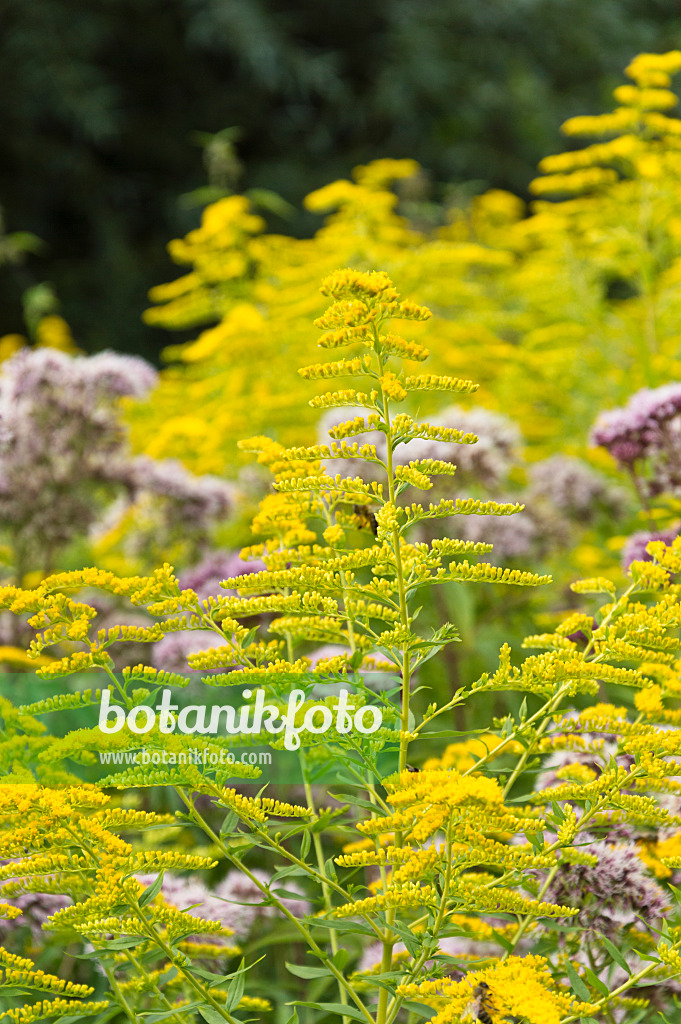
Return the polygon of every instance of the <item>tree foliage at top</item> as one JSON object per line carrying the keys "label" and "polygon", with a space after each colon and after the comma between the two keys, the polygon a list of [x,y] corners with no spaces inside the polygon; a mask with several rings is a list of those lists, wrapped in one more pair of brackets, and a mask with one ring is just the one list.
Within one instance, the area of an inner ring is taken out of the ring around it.
{"label": "tree foliage at top", "polygon": [[[4,39],[0,75],[0,199],[10,231],[28,230],[47,242],[41,258],[2,274],[0,296],[5,312],[0,333],[21,330],[21,291],[40,280],[51,279],[80,340],[92,349],[111,346],[150,353],[163,344],[138,323],[148,287],[165,276],[164,240],[190,229],[197,211],[177,204],[177,196],[206,182],[192,132],[216,133],[233,125],[240,128],[239,154],[247,170],[239,182],[237,165],[227,169],[233,186],[267,187],[290,200],[376,156],[414,156],[439,181],[473,180],[474,187],[499,186],[523,192],[539,157],[557,146],[557,125],[566,117],[596,106],[635,51],[669,49],[679,44],[678,8],[671,0],[610,0],[595,5],[584,0],[518,0],[514,3],[435,0],[425,6],[413,0],[283,2],[279,0],[119,0],[84,7],[73,0],[4,0],[0,13]],[[312,226],[301,218],[285,228],[303,234]]]}

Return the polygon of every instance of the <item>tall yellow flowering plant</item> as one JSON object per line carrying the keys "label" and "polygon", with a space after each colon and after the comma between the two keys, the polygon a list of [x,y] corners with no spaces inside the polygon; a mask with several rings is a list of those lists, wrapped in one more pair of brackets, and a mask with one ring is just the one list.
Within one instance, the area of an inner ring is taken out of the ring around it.
{"label": "tall yellow flowering plant", "polygon": [[[85,984],[46,973],[13,949],[0,948],[2,1017],[24,1024],[43,1019],[225,1022],[265,1019],[270,1004],[244,987],[258,984],[258,957],[238,940],[236,920],[210,914],[191,877],[170,891],[171,873],[235,870],[241,884],[217,901],[239,909],[245,886],[263,913],[276,913],[290,949],[288,1011],[289,1024],[357,1020],[375,1024],[432,1019],[438,1024],[650,1020],[648,981],[662,1010],[674,1005],[674,977],[681,973],[681,932],[672,885],[681,863],[678,764],[681,543],[649,545],[649,561],[632,562],[628,587],[619,597],[608,579],[583,580],[573,588],[588,601],[603,594],[603,605],[569,615],[554,632],[528,637],[526,644],[540,651],[519,662],[505,644],[496,671],[465,681],[445,702],[423,703],[418,669],[458,640],[453,624],[425,630],[418,621],[423,592],[449,581],[536,587],[547,578],[478,561],[491,546],[450,536],[428,539],[427,523],[478,514],[504,516],[522,513],[518,505],[445,497],[426,503],[413,494],[454,473],[452,464],[424,454],[423,441],[474,444],[475,436],[429,423],[399,409],[411,394],[473,392],[471,381],[408,370],[428,357],[425,347],[394,332],[391,321],[424,322],[429,310],[399,296],[387,274],[342,270],[323,281],[332,305],[318,321],[323,349],[343,356],[304,367],[302,378],[353,383],[313,398],[316,407],[351,410],[330,428],[330,444],[287,448],[261,437],[245,443],[271,470],[275,483],[253,523],[260,540],[245,553],[265,568],[224,581],[228,593],[201,600],[165,567],[150,577],[121,578],[97,569],[54,575],[34,590],[3,588],[0,604],[36,628],[31,654],[54,659],[38,673],[45,681],[95,671],[104,685],[55,695],[18,707],[2,702],[0,841],[3,918],[11,922],[29,894],[69,899],[45,921],[66,948],[101,970]],[[217,644],[189,655],[188,664],[213,688],[242,688],[240,707],[181,707],[175,692],[192,680],[142,665],[115,672],[114,645],[199,630],[211,632]],[[301,781],[292,801],[244,790],[261,772],[233,754],[243,744],[269,744],[276,756],[296,752]],[[84,588],[114,592],[148,614],[149,626],[101,628]],[[41,716],[99,706],[99,725],[58,736],[46,733]],[[176,793],[175,816],[120,805],[106,790],[160,793]],[[455,708],[477,704],[489,709],[487,730],[459,734],[439,728]],[[491,696],[504,690],[524,698],[496,719]],[[94,783],[82,777],[97,760],[125,768]],[[354,477],[333,471],[349,462],[358,466]],[[423,756],[434,742],[439,756]]]}
{"label": "tall yellow flowering plant", "polygon": [[[677,324],[681,205],[678,100],[671,81],[681,68],[680,51],[663,54],[640,54],[625,71],[630,82],[615,89],[615,109],[605,114],[573,117],[563,125],[572,148],[540,162],[541,175],[529,186],[536,198],[527,217],[522,200],[495,189],[475,198],[468,209],[442,208],[440,221],[411,223],[400,211],[397,192],[420,172],[414,160],[378,160],[353,172],[353,180],[336,181],[307,196],[306,207],[327,219],[314,238],[302,240],[269,234],[244,197],[232,196],[206,208],[200,227],[168,246],[171,257],[189,270],[175,281],[154,288],[147,322],[168,329],[201,328],[196,341],[169,347],[171,364],[150,403],[130,410],[136,442],[152,455],[180,456],[197,472],[233,472],[236,445],[251,423],[285,443],[299,442],[304,425],[300,418],[301,390],[291,386],[285,395],[278,387],[279,373],[290,373],[304,356],[307,318],[322,311],[312,285],[343,262],[365,271],[381,267],[433,308],[437,316],[419,330],[419,340],[430,347],[440,371],[483,382],[483,404],[505,411],[519,422],[536,458],[559,451],[582,454],[590,425],[603,406],[619,405],[636,387],[661,385],[680,373]],[[229,404],[221,400],[226,388],[234,398]],[[528,396],[528,375],[537,383]]]}

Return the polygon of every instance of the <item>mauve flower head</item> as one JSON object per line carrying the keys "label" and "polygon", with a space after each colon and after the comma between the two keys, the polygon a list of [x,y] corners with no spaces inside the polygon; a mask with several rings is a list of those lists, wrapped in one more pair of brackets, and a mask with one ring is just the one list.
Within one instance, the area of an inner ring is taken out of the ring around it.
{"label": "mauve flower head", "polygon": [[467,408],[451,405],[432,418],[434,423],[478,436],[478,441],[472,445],[456,443],[449,445],[439,443],[439,450],[447,449],[447,454],[429,456],[453,462],[457,467],[457,487],[475,482],[491,489],[504,481],[513,464],[517,459],[522,436],[516,424],[503,414],[480,407]]}
{"label": "mauve flower head", "polygon": [[229,483],[217,477],[207,475],[198,477],[193,475],[177,460],[156,461],[145,456],[140,456],[131,461],[128,476],[129,487],[135,491],[145,491],[165,498],[173,503],[174,513],[190,524],[196,524],[197,520],[205,521],[214,520],[227,515],[233,502],[233,488]]}
{"label": "mauve flower head", "polygon": [[113,395],[143,398],[158,385],[158,372],[148,363],[139,357],[121,354],[106,350],[88,358],[84,369],[86,377],[108,394]]}
{"label": "mauve flower head", "polygon": [[265,564],[257,560],[242,560],[237,552],[221,551],[211,551],[202,561],[192,568],[183,571],[179,578],[179,582],[182,589],[191,589],[196,592],[200,600],[204,600],[210,596],[233,594],[236,592],[221,587],[221,582],[225,579],[265,570]]}
{"label": "mauve flower head", "polygon": [[638,854],[637,846],[633,843],[620,843],[613,845],[603,842],[589,844],[585,851],[598,857],[597,865],[562,864],[543,897],[550,902],[579,908],[579,914],[569,920],[573,923],[591,931],[600,932],[611,938],[617,937],[623,927],[642,919],[645,923],[662,917],[670,908],[670,900],[648,872]]}
{"label": "mauve flower head", "polygon": [[71,900],[66,895],[47,893],[28,893],[3,901],[19,908],[22,912],[21,916],[12,920],[0,919],[0,936],[7,936],[15,929],[28,926],[32,939],[36,942],[44,942],[44,935],[43,928],[49,917],[71,904]]}
{"label": "mauve flower head", "polygon": [[[236,932],[240,931],[240,937],[246,937],[253,919],[239,913],[242,908],[234,908],[221,900],[199,879],[192,877],[187,877],[165,872],[161,889],[164,899],[178,909],[194,917],[205,920],[218,921],[224,928],[229,929],[235,933],[234,939],[212,935],[205,936],[205,940],[217,944],[228,944],[232,941],[236,943]],[[151,885],[155,880],[156,876],[152,874],[139,874],[135,876],[145,887]],[[200,932],[194,938],[201,938]]]}
{"label": "mauve flower head", "polygon": [[[232,869],[215,888],[215,895],[229,902],[225,904],[233,914],[241,910],[245,915],[243,924],[231,925],[235,930],[237,938],[244,938],[255,920],[269,920],[281,918],[281,913],[277,907],[262,904],[266,897],[252,880],[237,869]],[[276,896],[283,907],[297,919],[311,914],[311,905],[303,896],[303,890],[292,879],[286,879],[285,887],[288,892],[300,894],[301,899],[294,899],[282,896]],[[250,871],[261,884],[268,885],[271,879],[265,870],[254,868]],[[275,892],[278,887],[275,883],[273,888]]]}
{"label": "mauve flower head", "polygon": [[36,392],[55,391],[59,389],[75,390],[81,398],[87,393],[91,399],[97,396],[107,401],[113,398],[128,396],[141,398],[148,394],[158,383],[158,373],[149,363],[138,357],[105,351],[93,356],[71,356],[52,348],[24,348],[15,354],[3,364],[0,385],[0,394],[17,399],[26,398],[32,400]]}
{"label": "mauve flower head", "polygon": [[[0,919],[0,937],[4,942],[13,933],[22,928],[28,927],[32,938],[36,943],[44,940],[43,927],[50,916],[70,905],[72,901],[67,895],[51,893],[30,892],[14,896],[5,896],[3,892],[4,884],[19,882],[22,877],[18,874],[17,878],[5,880],[0,887],[0,901],[19,908],[22,912],[20,917],[12,919]],[[3,860],[3,864],[12,863]]]}
{"label": "mauve flower head", "polygon": [[[145,456],[130,457],[117,471],[118,480],[126,489],[128,502],[117,509],[119,520],[127,515],[132,502],[135,510],[135,530],[126,536],[125,544],[128,557],[163,562],[163,553],[176,544],[182,546],[186,552],[184,558],[195,560],[208,549],[213,527],[228,517],[233,506],[234,494],[233,484],[214,476],[195,476],[176,460],[157,461]],[[115,519],[107,517],[109,528],[116,525]]]}
{"label": "mauve flower head", "polygon": [[681,414],[681,383],[674,382],[654,389],[644,388],[634,394],[625,407],[601,413],[593,427],[591,435],[591,444],[604,447],[622,464],[630,464],[664,447],[669,423]]}
{"label": "mauve flower head", "polygon": [[47,552],[64,545],[91,527],[108,497],[101,485],[123,486],[128,460],[125,432],[121,426],[118,401],[122,394],[142,396],[156,381],[156,372],[139,358],[106,353],[93,357],[71,357],[60,351],[45,348],[21,350],[4,363],[0,371],[0,420],[3,429],[0,450],[0,525],[10,532],[24,571]]}
{"label": "mauve flower head", "polygon": [[538,499],[549,501],[558,509],[582,520],[592,515],[598,506],[605,507],[614,512],[622,508],[626,501],[625,491],[613,485],[581,460],[561,455],[557,455],[534,464],[529,470],[530,484],[528,494],[528,502]]}
{"label": "mauve flower head", "polygon": [[503,562],[507,559],[526,556],[531,550],[538,537],[536,522],[526,509],[519,513],[505,516],[487,515],[479,515],[461,516],[456,528],[460,538],[468,541],[489,543],[493,545],[493,551],[481,556],[482,560],[495,564]]}
{"label": "mauve flower head", "polygon": [[[535,781],[535,788],[538,792],[561,784],[566,781],[556,774],[561,769],[571,765],[584,765],[595,770],[598,776],[607,768],[613,758],[619,767],[629,769],[634,762],[634,756],[627,754],[618,754],[619,742],[617,735],[598,735],[587,733],[579,733],[580,737],[587,745],[587,749],[555,749],[544,760],[542,770]],[[576,713],[567,717],[577,718]]]}
{"label": "mauve flower head", "polygon": [[652,557],[646,550],[646,546],[652,541],[662,541],[666,544],[670,544],[678,536],[679,530],[678,526],[661,532],[640,531],[633,534],[629,537],[622,551],[621,562],[623,570],[627,570],[633,561],[652,561]]}
{"label": "mauve flower head", "polygon": [[468,409],[458,406],[450,406],[431,416],[432,423],[476,435],[479,439],[473,444],[443,442],[422,438],[416,438],[397,448],[394,457],[396,464],[407,464],[413,460],[435,459],[453,463],[456,467],[456,476],[441,479],[439,486],[458,492],[463,488],[473,485],[491,490],[506,478],[517,457],[522,438],[517,426],[504,415],[479,407]]}
{"label": "mauve flower head", "polygon": [[[210,630],[194,630],[190,632],[172,632],[168,634],[160,641],[152,646],[151,653],[151,660],[154,667],[179,674],[185,674],[190,670],[187,661],[188,655],[218,647],[227,646],[222,638]],[[206,673],[224,671],[224,669],[200,670]]]}

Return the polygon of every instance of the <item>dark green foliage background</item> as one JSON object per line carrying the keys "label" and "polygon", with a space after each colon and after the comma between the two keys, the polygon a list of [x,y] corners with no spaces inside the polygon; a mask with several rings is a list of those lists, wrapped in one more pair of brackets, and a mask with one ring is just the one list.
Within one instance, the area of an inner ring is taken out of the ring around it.
{"label": "dark green foliage background", "polygon": [[[559,125],[567,116],[604,110],[623,68],[638,51],[664,51],[681,45],[681,9],[675,0],[336,0],[99,0],[0,0],[0,200],[8,231],[31,231],[45,241],[44,250],[20,266],[0,266],[0,334],[23,330],[21,295],[26,286],[51,280],[79,343],[92,351],[109,346],[154,357],[167,339],[139,322],[148,287],[170,276],[164,244],[197,223],[199,209],[178,202],[178,197],[206,183],[206,173],[193,134],[240,126],[239,154],[244,166],[237,187],[271,188],[295,204],[308,191],[350,171],[355,164],[381,156],[414,156],[429,170],[436,198],[443,193],[440,183],[469,182],[469,192],[496,185],[524,194],[538,159],[560,147]],[[315,220],[297,214],[289,223],[272,216],[272,228],[302,234],[314,230]]]}

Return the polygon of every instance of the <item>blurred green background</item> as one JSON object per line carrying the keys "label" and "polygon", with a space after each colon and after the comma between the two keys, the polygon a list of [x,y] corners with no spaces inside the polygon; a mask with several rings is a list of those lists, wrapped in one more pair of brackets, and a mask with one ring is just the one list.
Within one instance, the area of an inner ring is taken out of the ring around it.
{"label": "blurred green background", "polygon": [[[681,11],[678,0],[327,0],[107,0],[86,4],[73,0],[0,0],[0,202],[7,232],[30,232],[43,241],[36,252],[15,260],[15,246],[0,238],[0,334],[24,331],[21,297],[26,288],[49,280],[80,345],[89,352],[110,347],[156,359],[167,337],[139,321],[149,287],[172,276],[164,244],[198,223],[201,205],[221,189],[265,188],[275,191],[295,207],[270,214],[270,229],[302,235],[313,232],[317,218],[296,212],[301,196],[373,158],[412,156],[426,168],[434,199],[465,182],[464,194],[502,186],[523,195],[540,157],[563,147],[558,126],[568,116],[605,109],[623,68],[638,51],[666,51],[681,45]],[[238,127],[238,140],[229,132],[208,145],[212,134]]]}

